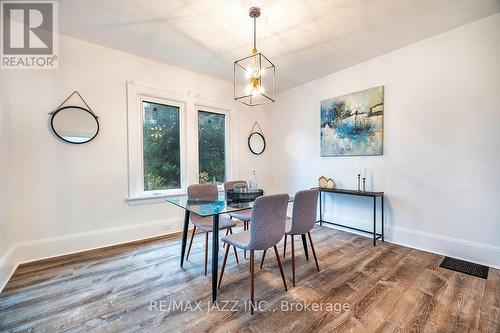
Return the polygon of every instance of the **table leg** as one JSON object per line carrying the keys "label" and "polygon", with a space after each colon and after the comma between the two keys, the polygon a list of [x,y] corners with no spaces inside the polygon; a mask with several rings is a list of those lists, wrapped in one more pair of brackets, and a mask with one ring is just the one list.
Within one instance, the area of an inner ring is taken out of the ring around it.
{"label": "table leg", "polygon": [[320,226],[322,226],[322,199],[323,195],[322,197],[322,191],[319,191],[319,197],[320,195],[319,202],[319,212]]}
{"label": "table leg", "polygon": [[384,241],[384,195],[382,195],[381,198],[381,215],[382,232],[381,231],[382,236],[381,238],[383,243]]}
{"label": "table leg", "polygon": [[187,238],[189,222],[190,213],[187,209],[185,212],[185,216],[183,230],[182,236],[181,255],[181,259],[180,266],[183,267],[184,260],[186,248]]}
{"label": "table leg", "polygon": [[376,246],[376,197],[374,197],[373,206],[373,246]]}
{"label": "table leg", "polygon": [[218,266],[218,259],[219,243],[218,245],[219,237],[219,215],[214,215],[213,217],[212,248],[212,302],[216,301],[217,294]]}

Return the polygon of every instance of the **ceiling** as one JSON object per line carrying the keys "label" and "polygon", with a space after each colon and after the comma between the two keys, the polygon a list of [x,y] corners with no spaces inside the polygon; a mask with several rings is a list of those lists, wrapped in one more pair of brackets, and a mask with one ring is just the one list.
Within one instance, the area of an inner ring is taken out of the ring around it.
{"label": "ceiling", "polygon": [[252,22],[248,15],[248,10],[253,4],[262,8],[262,15],[258,20],[258,49],[277,66],[277,90],[282,91],[423,39],[490,15],[500,12],[500,0],[267,0],[60,0],[60,28],[62,33],[85,40],[226,80],[232,81],[233,61],[250,54],[252,47]]}

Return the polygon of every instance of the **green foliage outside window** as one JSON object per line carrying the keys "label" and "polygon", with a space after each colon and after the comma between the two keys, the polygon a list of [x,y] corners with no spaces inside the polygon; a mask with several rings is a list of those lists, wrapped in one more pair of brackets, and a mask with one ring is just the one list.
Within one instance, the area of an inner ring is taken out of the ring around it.
{"label": "green foliage outside window", "polygon": [[[144,123],[143,132],[144,170],[144,190],[149,191],[173,189],[181,189],[180,152],[180,111],[179,107],[143,101],[143,119]],[[199,164],[199,183],[215,183],[220,184],[225,181],[225,116],[221,114],[198,111]]]}
{"label": "green foliage outside window", "polygon": [[143,101],[143,112],[144,126],[143,130],[144,170],[144,191],[172,189],[181,188],[180,163],[180,111],[179,107]]}
{"label": "green foliage outside window", "polygon": [[220,184],[225,181],[225,115],[222,114],[200,111],[198,113],[198,127],[199,149],[199,183],[215,183]]}

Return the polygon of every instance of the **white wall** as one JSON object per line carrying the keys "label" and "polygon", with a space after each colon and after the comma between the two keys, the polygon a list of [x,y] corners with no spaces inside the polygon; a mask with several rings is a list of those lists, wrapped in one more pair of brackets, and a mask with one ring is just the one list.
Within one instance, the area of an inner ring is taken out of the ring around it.
{"label": "white wall", "polygon": [[7,124],[8,120],[8,114],[4,110],[1,98],[0,101],[0,291],[2,286],[2,282],[11,274],[13,267],[7,264],[8,259],[10,255],[10,250],[14,243],[12,232],[12,225],[10,224],[9,213],[9,195],[8,190],[9,178],[8,161],[9,157],[8,144],[8,128]]}
{"label": "white wall", "polygon": [[[11,197],[11,224],[14,225],[16,245],[14,262],[20,262],[177,231],[181,229],[183,212],[167,203],[129,206],[125,201],[128,192],[127,163],[127,137],[126,80],[133,79],[139,83],[166,90],[231,103],[233,99],[233,83],[216,79],[65,36],[60,37],[60,65],[58,70],[1,71],[0,75],[2,112],[9,114]],[[90,143],[82,145],[72,145],[62,142],[51,133],[48,114],[70,93],[77,89],[99,117],[101,130],[96,139]],[[263,110],[239,107],[233,116],[236,120],[235,137],[234,176],[249,179],[253,167],[259,175],[268,169],[265,156],[257,157],[251,155],[246,147],[246,140],[254,121],[258,119],[265,132],[268,115]],[[262,177],[262,186],[267,187],[272,178]],[[0,248],[3,252],[10,245],[2,239]]]}
{"label": "white wall", "polygon": [[[337,181],[338,187],[355,188],[358,166],[367,168],[369,190],[385,191],[387,231],[390,240],[408,245],[500,267],[500,132],[499,128],[500,118],[500,14],[498,14],[428,39],[279,94],[272,110],[274,134],[272,151],[274,160],[274,176],[276,189],[293,192],[299,189],[314,186],[320,175],[331,176]],[[319,144],[319,106],[321,100],[379,85],[385,85],[384,155],[379,157],[320,157]],[[362,198],[336,196],[334,202],[327,201],[326,219],[345,221],[368,229],[371,222],[372,202]]]}
{"label": "white wall", "polygon": [[7,114],[2,111],[2,106],[0,103],[0,176],[0,259],[6,253],[11,245],[9,241],[9,226],[7,222],[8,218],[8,179],[8,145],[7,140],[8,140]]}

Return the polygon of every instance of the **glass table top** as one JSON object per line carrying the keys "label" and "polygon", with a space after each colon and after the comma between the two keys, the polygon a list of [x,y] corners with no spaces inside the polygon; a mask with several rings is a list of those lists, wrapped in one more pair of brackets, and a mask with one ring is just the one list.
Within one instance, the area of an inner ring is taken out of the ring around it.
{"label": "glass table top", "polygon": [[[215,196],[198,199],[188,199],[187,195],[174,196],[166,198],[166,201],[191,212],[203,217],[216,215],[245,210],[253,207],[254,202],[234,202],[226,201],[225,193],[219,193],[218,196]],[[293,197],[289,197],[289,202],[293,202]]]}

